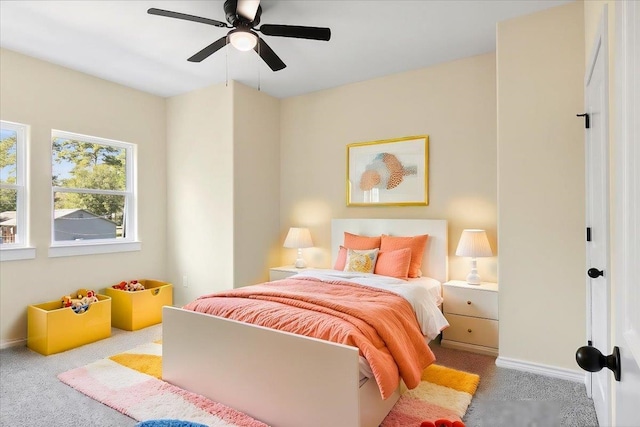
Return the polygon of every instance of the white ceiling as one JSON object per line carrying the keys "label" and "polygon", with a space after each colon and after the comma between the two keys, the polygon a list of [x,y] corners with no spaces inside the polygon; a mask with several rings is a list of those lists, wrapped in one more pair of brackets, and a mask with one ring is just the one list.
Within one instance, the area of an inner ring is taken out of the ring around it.
{"label": "white ceiling", "polygon": [[187,62],[189,57],[225,34],[229,29],[147,14],[147,8],[154,7],[225,21],[222,1],[108,1],[104,0],[62,1],[14,1],[0,0],[0,46],[143,91],[167,97],[228,80],[236,80],[279,98],[284,98],[458,59],[495,50],[496,22],[567,3],[567,0],[397,0],[393,1],[263,0],[261,23],[330,27],[333,36],[329,42],[267,36],[261,36],[288,66],[283,70],[273,73],[254,51],[240,52],[228,45],[200,63]]}

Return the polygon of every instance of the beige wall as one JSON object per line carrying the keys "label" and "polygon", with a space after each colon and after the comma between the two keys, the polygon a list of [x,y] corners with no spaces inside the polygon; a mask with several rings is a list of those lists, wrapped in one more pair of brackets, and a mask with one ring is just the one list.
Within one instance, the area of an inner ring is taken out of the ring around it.
{"label": "beige wall", "polygon": [[[26,313],[28,305],[57,299],[79,288],[102,289],[118,281],[136,278],[165,278],[166,244],[166,194],[165,103],[164,99],[3,49],[0,53],[0,114],[2,119],[31,125],[29,172],[30,186],[29,204],[30,210],[31,245],[36,246],[36,258],[31,260],[0,262],[0,337],[2,344],[25,339],[27,334]],[[138,149],[139,235],[142,245],[142,251],[114,254],[53,258],[47,257],[51,234],[50,228],[51,172],[51,128],[135,143]]]}
{"label": "beige wall", "polygon": [[579,371],[575,362],[575,350],[585,343],[586,309],[585,293],[584,204],[584,123],[574,117],[584,108],[584,23],[582,2],[575,2],[557,8],[499,23],[497,33],[498,112],[498,186],[500,265],[499,272],[500,294],[500,357],[532,362]]}
{"label": "beige wall", "polygon": [[243,286],[268,280],[268,268],[278,264],[281,242],[279,242],[280,202],[280,100],[234,81],[233,115],[234,125],[234,257],[234,287]]}
{"label": "beige wall", "polygon": [[[331,267],[330,222],[331,218],[443,218],[449,221],[450,278],[463,280],[471,267],[469,259],[455,257],[454,253],[463,228],[483,228],[487,230],[493,250],[497,255],[496,136],[496,75],[494,54],[485,54],[431,67],[282,100],[281,133],[281,200],[280,243],[290,226],[309,226],[316,247],[303,251],[308,264],[317,267]],[[350,143],[426,134],[430,138],[429,207],[347,207],[345,192],[346,170],[346,145]],[[478,259],[479,271],[484,280],[495,281],[497,277],[495,258]],[[295,250],[282,250],[281,264],[293,264]]]}
{"label": "beige wall", "polygon": [[[204,294],[229,288],[233,278],[233,145],[232,88],[224,85],[216,85],[167,99],[167,193],[168,276],[176,285],[174,292],[175,304],[182,305]],[[183,281],[185,275],[188,288]]]}
{"label": "beige wall", "polygon": [[[279,220],[279,100],[233,81],[229,86],[216,85],[167,99],[168,195],[168,251],[169,277],[175,284],[175,304],[182,305],[204,294],[263,281],[268,278],[268,267],[274,265],[274,245],[278,240]],[[185,275],[189,286],[184,286]]]}

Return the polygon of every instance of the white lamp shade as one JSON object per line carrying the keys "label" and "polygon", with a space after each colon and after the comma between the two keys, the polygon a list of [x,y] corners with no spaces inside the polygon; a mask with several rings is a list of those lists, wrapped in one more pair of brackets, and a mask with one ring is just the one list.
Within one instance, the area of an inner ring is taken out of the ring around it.
{"label": "white lamp shade", "polygon": [[462,233],[461,237],[456,250],[456,255],[459,256],[472,257],[474,258],[479,257],[491,257],[493,255],[485,230],[475,229],[465,229]]}
{"label": "white lamp shade", "polygon": [[287,235],[283,246],[287,248],[305,248],[312,247],[313,245],[309,229],[305,228],[297,228],[291,227]]}

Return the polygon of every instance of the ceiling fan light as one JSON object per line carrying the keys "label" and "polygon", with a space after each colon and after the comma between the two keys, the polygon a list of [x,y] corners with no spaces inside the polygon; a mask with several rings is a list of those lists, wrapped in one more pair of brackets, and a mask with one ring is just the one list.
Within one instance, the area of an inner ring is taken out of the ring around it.
{"label": "ceiling fan light", "polygon": [[250,31],[245,31],[236,29],[236,30],[229,32],[229,40],[232,45],[237,49],[241,51],[247,51],[251,50],[256,46],[258,38],[256,34]]}

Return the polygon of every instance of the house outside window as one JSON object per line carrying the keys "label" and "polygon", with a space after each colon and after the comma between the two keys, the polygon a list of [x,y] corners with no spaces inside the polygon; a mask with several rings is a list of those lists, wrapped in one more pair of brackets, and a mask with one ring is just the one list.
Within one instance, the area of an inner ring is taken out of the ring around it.
{"label": "house outside window", "polygon": [[5,121],[0,121],[0,261],[6,261],[35,258],[35,249],[28,247],[29,237],[27,210],[27,141],[28,129],[27,125]]}
{"label": "house outside window", "polygon": [[137,198],[135,180],[136,146],[130,143],[55,130],[52,133],[52,241],[48,256],[66,256],[99,253],[140,250],[140,243],[137,238]]}

